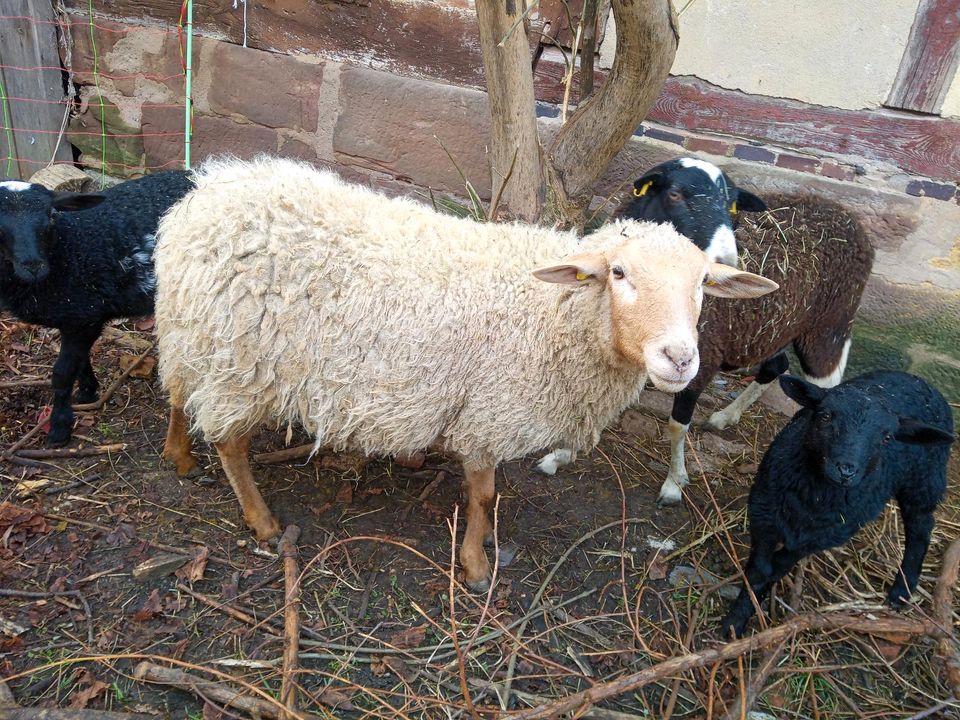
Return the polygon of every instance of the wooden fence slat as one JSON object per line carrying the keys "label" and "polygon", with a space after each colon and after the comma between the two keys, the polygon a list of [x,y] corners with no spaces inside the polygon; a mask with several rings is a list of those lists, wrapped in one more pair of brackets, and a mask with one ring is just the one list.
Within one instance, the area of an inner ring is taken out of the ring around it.
{"label": "wooden fence slat", "polygon": [[960,0],[921,0],[891,92],[885,104],[890,107],[932,114],[938,114],[960,61]]}
{"label": "wooden fence slat", "polygon": [[[65,99],[61,72],[57,69],[38,70],[18,69],[43,67],[58,68],[60,64],[54,15],[51,0],[2,0],[2,15],[24,18],[0,20],[0,69],[13,133],[13,145],[9,146],[5,115],[0,112],[0,177],[7,174],[9,158],[19,158],[12,164],[13,176],[26,179],[53,159],[67,161],[72,159],[69,145],[65,138],[57,146],[58,134],[64,119],[65,105],[48,103]],[[30,102],[40,100],[48,102]]]}

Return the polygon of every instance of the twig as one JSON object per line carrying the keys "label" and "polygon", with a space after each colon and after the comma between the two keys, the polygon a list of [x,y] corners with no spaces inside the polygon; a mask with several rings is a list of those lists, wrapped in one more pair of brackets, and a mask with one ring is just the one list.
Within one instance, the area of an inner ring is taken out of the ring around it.
{"label": "twig", "polygon": [[[96,530],[110,534],[114,529],[100,524],[48,512],[43,512],[42,515],[47,518],[54,520],[62,521],[75,526]],[[138,542],[142,542],[151,547],[168,552],[192,556],[194,554],[189,550],[140,538],[134,538]],[[207,558],[208,562],[224,565],[231,567],[235,567],[234,562],[220,556],[210,554]]]}
{"label": "twig", "polygon": [[13,455],[31,439],[40,432],[44,423],[39,423],[6,450],[1,457],[5,460],[9,460]]}
{"label": "twig", "polygon": [[47,592],[28,591],[0,588],[0,597],[20,597],[36,599],[40,599],[53,598],[63,596],[70,596],[78,598],[82,605],[86,616],[87,632],[88,642],[92,645],[94,641],[93,632],[92,613],[88,602],[83,594],[76,590],[51,591]]}
{"label": "twig", "polygon": [[283,562],[285,589],[282,682],[280,700],[287,710],[281,714],[282,720],[287,720],[294,717],[298,709],[297,688],[295,677],[298,670],[298,662],[300,627],[299,609],[300,599],[297,540],[300,534],[300,528],[296,525],[290,525],[285,530],[278,544],[278,552]]}
{"label": "twig", "polygon": [[926,621],[916,621],[889,615],[866,617],[844,613],[829,614],[809,613],[796,616],[779,625],[755,634],[748,638],[733,641],[717,647],[672,658],[634,673],[626,675],[543,705],[514,714],[510,720],[530,720],[556,717],[565,713],[577,713],[600,701],[634,691],[645,686],[693,669],[737,658],[744,654],[785,641],[797,633],[812,630],[841,630],[866,633],[905,633],[915,635],[926,635],[939,638],[944,634],[936,624]]}
{"label": "twig", "polygon": [[26,449],[18,450],[16,454],[20,458],[37,459],[80,458],[96,456],[123,451],[127,447],[127,443],[115,443],[106,445],[89,447],[34,449]]}
{"label": "twig", "polygon": [[786,650],[788,644],[784,641],[766,653],[756,674],[734,703],[723,716],[723,720],[738,720],[747,716],[753,704],[770,674],[776,667]]}
{"label": "twig", "polygon": [[280,633],[275,629],[266,623],[266,620],[259,620],[255,617],[231,605],[220,603],[206,595],[193,590],[181,583],[177,583],[176,589],[186,594],[213,609],[220,611],[224,613],[232,618],[250,625],[256,628],[262,628],[270,634],[279,637]]}
{"label": "twig", "polygon": [[31,378],[14,381],[6,381],[0,382],[0,389],[15,389],[23,387],[33,387],[46,386],[50,385],[50,380]]}
{"label": "twig", "polygon": [[254,462],[261,464],[267,464],[280,463],[303,458],[308,457],[314,446],[313,442],[301,445],[270,452],[255,454],[252,458]]}
{"label": "twig", "polygon": [[132,373],[154,349],[156,344],[154,341],[150,347],[137,357],[133,363],[121,374],[95,402],[79,404],[74,404],[72,409],[83,411],[93,411],[101,409],[112,397],[123,383],[129,378]]}
{"label": "twig", "polygon": [[[422,503],[446,477],[445,471],[439,470],[434,479],[424,487],[417,497],[417,503]],[[400,513],[400,525],[404,525],[415,504],[410,504]]]}
{"label": "twig", "polygon": [[456,556],[456,537],[459,506],[455,506],[452,521],[449,526],[451,535],[451,555],[449,577],[450,622],[451,626],[450,637],[456,654],[458,671],[461,692],[468,711],[474,720],[480,720],[472,699],[466,674],[466,667],[464,657],[458,641],[458,633],[455,616],[455,578]]}
{"label": "twig", "polygon": [[939,642],[939,651],[943,658],[948,682],[955,698],[960,699],[960,650],[956,638],[952,636],[952,606],[960,569],[960,539],[953,541],[947,549],[944,555],[941,572],[934,591],[933,600],[934,616],[944,633]]}
{"label": "twig", "polygon": [[182,670],[166,667],[143,661],[134,668],[133,677],[140,681],[174,686],[195,694],[202,693],[203,697],[212,699],[227,707],[241,710],[255,717],[261,717],[276,720],[280,717],[280,709],[278,705],[260,698],[242,694],[221,683],[200,678]]}
{"label": "twig", "polygon": [[155,716],[141,713],[132,713],[87,709],[50,709],[10,707],[8,708],[0,708],[0,720],[155,720]]}

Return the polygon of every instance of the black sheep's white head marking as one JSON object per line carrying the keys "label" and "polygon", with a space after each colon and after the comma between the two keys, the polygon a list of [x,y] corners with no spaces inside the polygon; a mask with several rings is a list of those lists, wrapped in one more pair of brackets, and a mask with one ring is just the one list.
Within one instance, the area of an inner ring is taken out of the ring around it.
{"label": "black sheep's white head marking", "polygon": [[862,386],[845,383],[827,390],[793,376],[781,376],[780,383],[787,396],[799,403],[807,414],[806,447],[825,478],[836,485],[847,487],[855,487],[877,466],[885,446],[893,442],[932,445],[953,442],[953,436],[941,429],[918,420],[899,416],[884,402],[883,397]]}
{"label": "black sheep's white head marking", "polygon": [[657,165],[634,182],[632,197],[620,208],[619,215],[630,218],[670,224],[707,254],[709,259],[736,267],[739,262],[734,230],[739,212],[765,211],[766,205],[759,197],[737,187],[731,178],[719,168],[711,163],[694,158],[680,158]]}
{"label": "black sheep's white head marking", "polygon": [[49,253],[53,251],[57,213],[78,211],[94,207],[104,200],[104,196],[97,193],[55,193],[39,185],[14,180],[0,181],[0,263],[9,264],[17,280],[28,283],[40,282],[46,278],[50,269]]}

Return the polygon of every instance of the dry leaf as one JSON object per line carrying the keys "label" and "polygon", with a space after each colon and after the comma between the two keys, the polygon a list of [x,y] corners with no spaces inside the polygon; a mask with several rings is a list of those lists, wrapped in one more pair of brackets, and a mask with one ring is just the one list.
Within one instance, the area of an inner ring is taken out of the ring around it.
{"label": "dry leaf", "polygon": [[388,656],[384,658],[384,664],[399,678],[403,680],[410,681],[414,678],[406,663],[401,658],[394,656]]}
{"label": "dry leaf", "polygon": [[89,683],[89,686],[73,694],[69,707],[72,709],[84,709],[95,698],[104,692],[110,685],[96,679],[90,671],[85,671],[78,684]]}
{"label": "dry leaf", "polygon": [[336,495],[336,501],[341,502],[348,505],[353,503],[353,487],[351,482],[345,482],[341,484]]}
{"label": "dry leaf", "polygon": [[[156,358],[153,356],[146,356],[133,371],[130,372],[131,377],[142,378],[151,378],[156,364]],[[125,372],[132,365],[137,362],[139,356],[126,354],[120,356],[119,361],[121,370]]]}
{"label": "dry leaf", "polygon": [[141,607],[132,616],[134,621],[139,622],[143,622],[151,619],[155,616],[160,614],[162,610],[158,589],[154,589]]}
{"label": "dry leaf", "polygon": [[666,578],[668,574],[667,565],[658,559],[654,559],[650,564],[648,571],[648,580],[661,580]]}
{"label": "dry leaf", "polygon": [[200,546],[192,559],[187,563],[175,571],[175,575],[186,582],[197,582],[203,579],[209,555],[209,548],[205,546]]}
{"label": "dry leaf", "polygon": [[418,647],[426,637],[427,624],[420,625],[407,628],[391,636],[387,642],[391,646],[401,649],[409,649]]}
{"label": "dry leaf", "polygon": [[384,675],[388,670],[388,669],[385,663],[379,660],[378,660],[371,663],[369,667],[372,674],[376,677],[380,677]]}
{"label": "dry leaf", "polygon": [[320,702],[325,705],[334,709],[340,709],[346,711],[352,711],[356,709],[352,704],[350,697],[343,692],[328,687],[322,691],[319,697]]}

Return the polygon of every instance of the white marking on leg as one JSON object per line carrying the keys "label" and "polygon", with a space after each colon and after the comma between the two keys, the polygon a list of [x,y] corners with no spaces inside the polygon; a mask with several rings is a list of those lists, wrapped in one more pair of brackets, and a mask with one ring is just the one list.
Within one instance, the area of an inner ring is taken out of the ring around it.
{"label": "white marking on leg", "polygon": [[551,476],[555,474],[559,467],[572,463],[576,458],[576,452],[570,449],[560,448],[544,456],[536,465],[535,470],[545,475]]}
{"label": "white marking on leg", "polygon": [[710,240],[707,247],[704,251],[711,261],[718,262],[735,267],[739,267],[739,258],[735,236],[732,229],[726,225],[722,225],[716,229]]}
{"label": "white marking on leg", "polygon": [[851,339],[848,338],[844,345],[839,362],[834,370],[824,377],[817,377],[809,376],[804,373],[805,378],[813,384],[823,388],[830,388],[834,387],[840,383],[847,363],[851,343]]}
{"label": "white marking on leg", "polygon": [[14,180],[7,180],[9,181],[0,182],[0,188],[2,188],[12,192],[21,192],[29,190],[32,184],[26,182]]}
{"label": "white marking on leg", "polygon": [[713,430],[721,430],[739,422],[743,412],[755,402],[772,383],[762,385],[755,381],[746,388],[726,407],[719,411],[713,413],[704,427]]}
{"label": "white marking on leg", "polygon": [[715,165],[709,162],[695,158],[681,158],[679,161],[680,165],[686,168],[695,168],[700,170],[707,174],[714,183],[718,185],[721,174],[721,170]]}
{"label": "white marking on leg", "polygon": [[682,497],[681,488],[687,485],[689,480],[685,466],[684,443],[689,424],[681,424],[671,417],[668,427],[671,443],[671,462],[668,474],[661,488],[658,502],[662,504],[672,504],[680,502]]}

